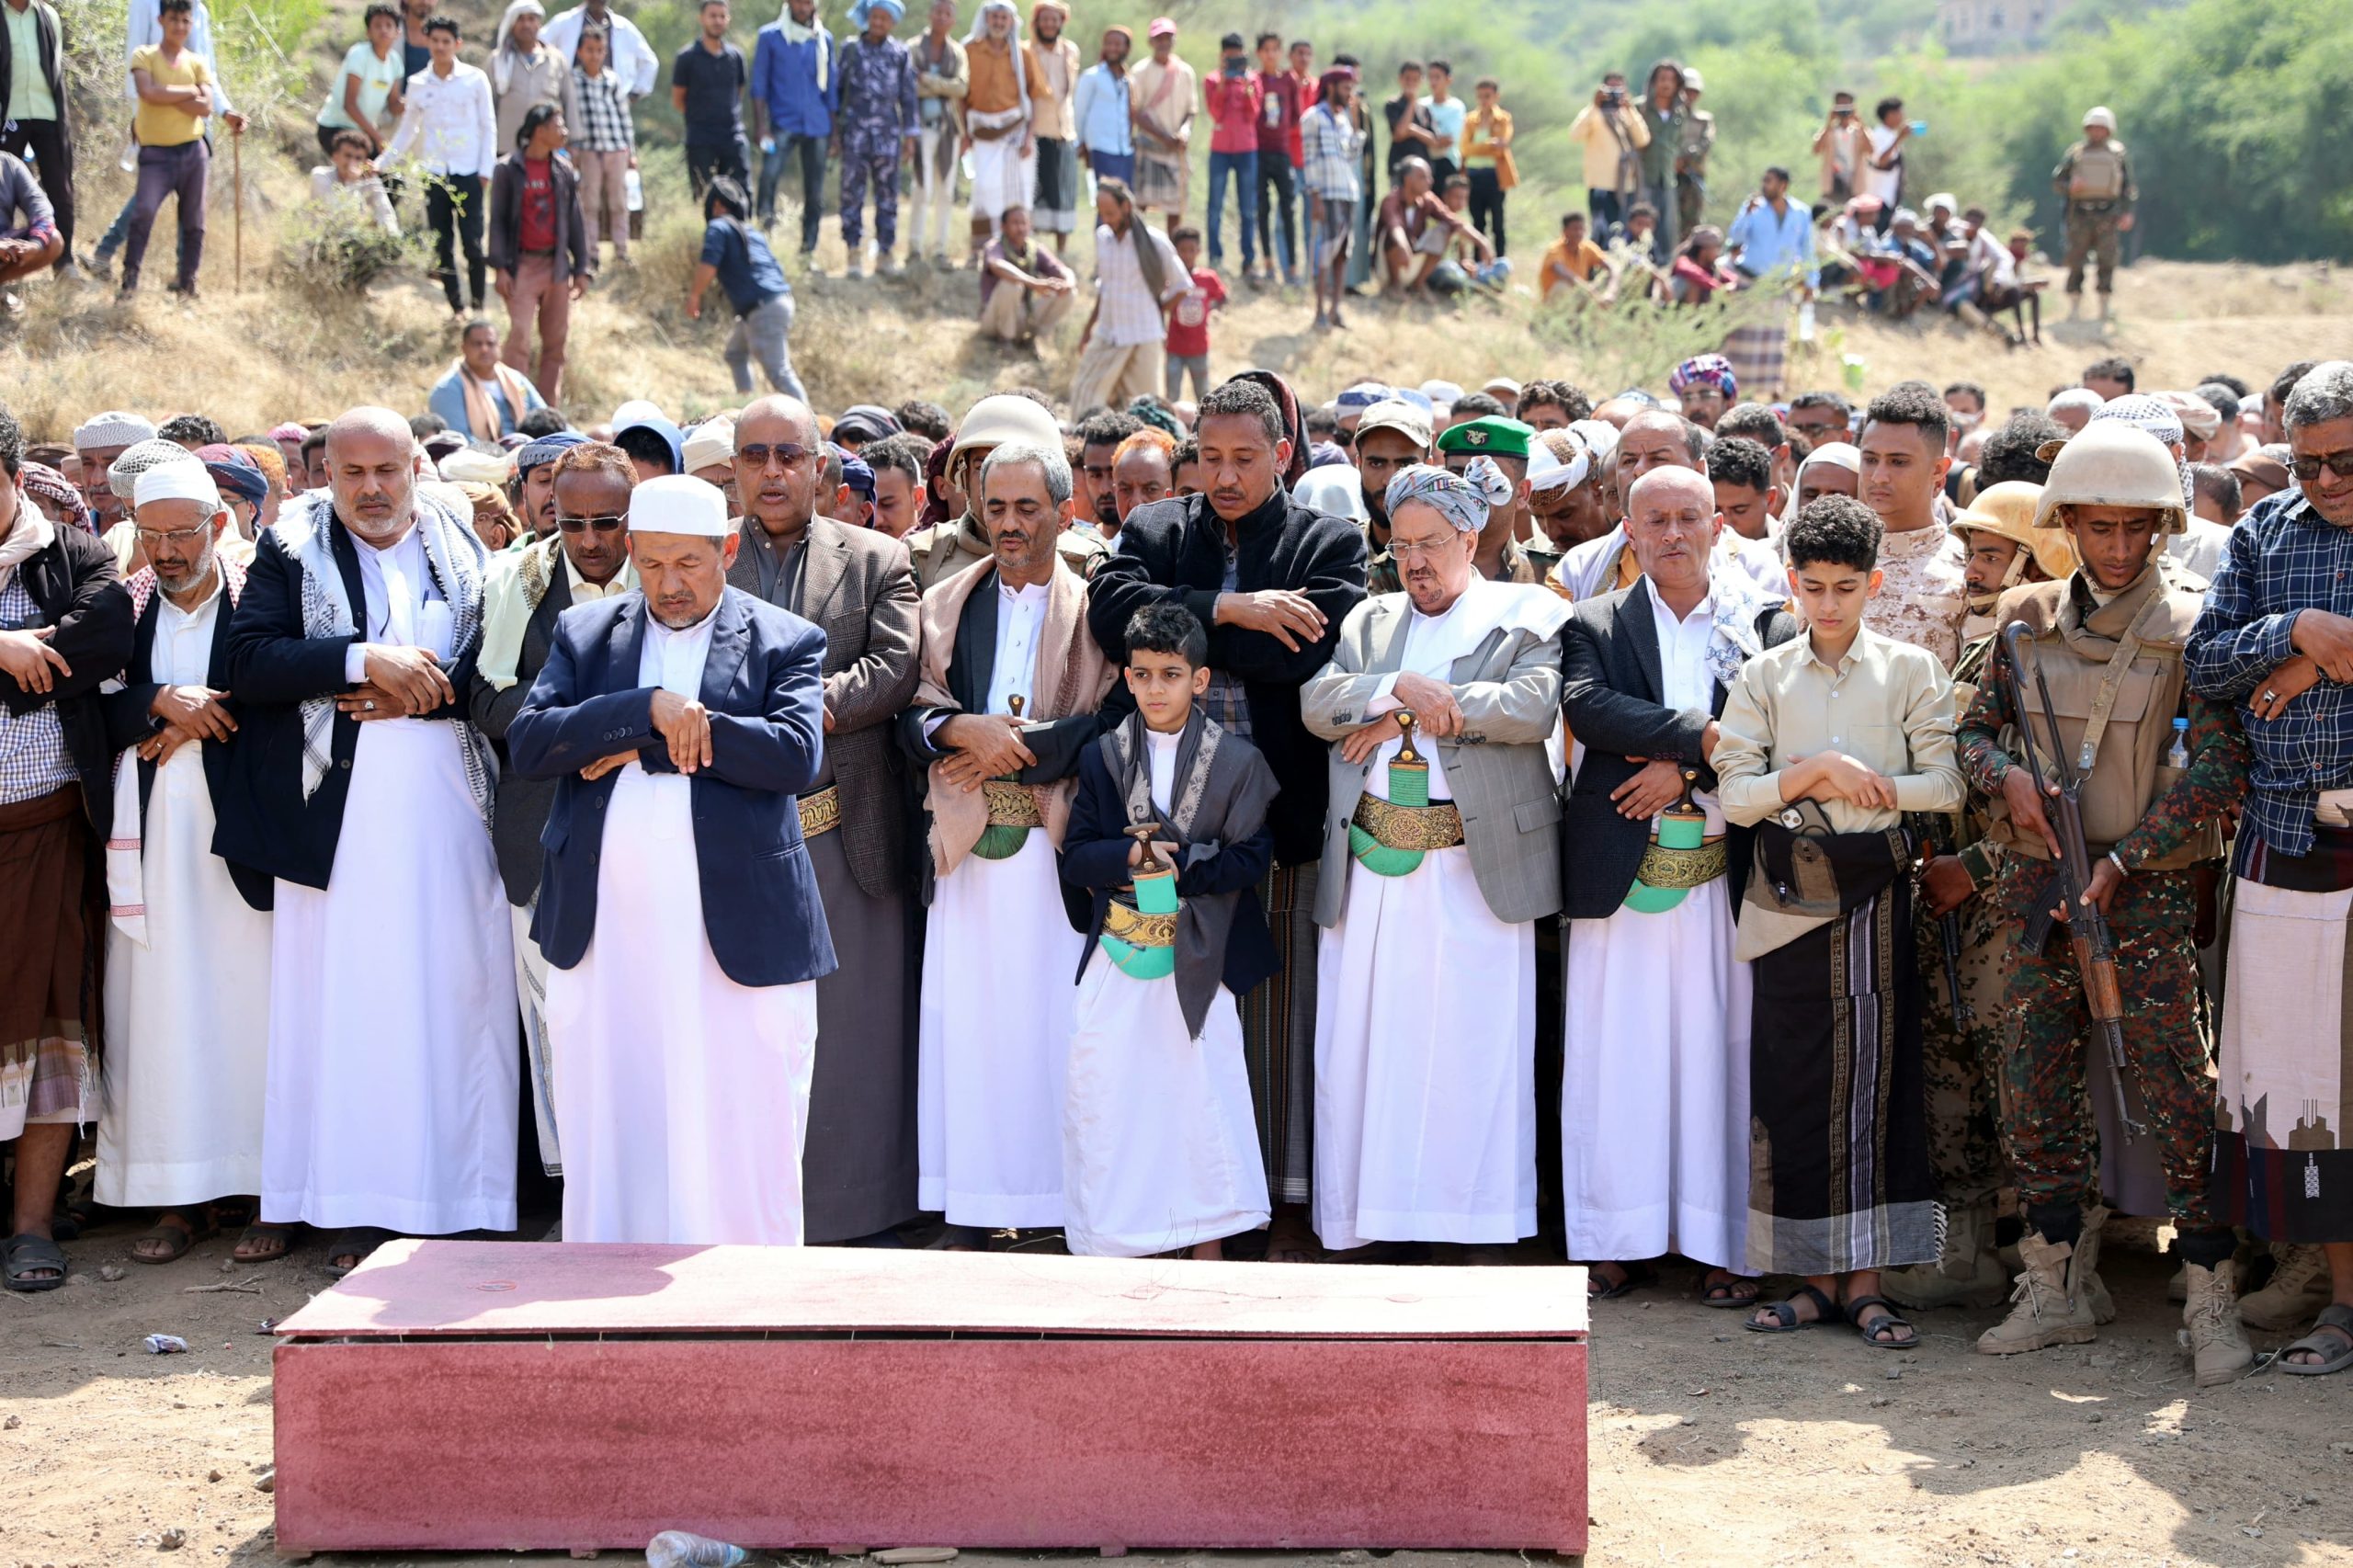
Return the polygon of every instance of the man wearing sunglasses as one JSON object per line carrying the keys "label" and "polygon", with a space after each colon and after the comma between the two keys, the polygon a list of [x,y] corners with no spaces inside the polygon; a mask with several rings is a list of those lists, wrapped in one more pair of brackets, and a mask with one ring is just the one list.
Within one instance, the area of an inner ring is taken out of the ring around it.
{"label": "man wearing sunglasses", "polygon": [[547,978],[546,956],[529,933],[543,864],[540,839],[556,790],[553,781],[526,778],[507,763],[506,737],[553,646],[558,618],[569,608],[619,597],[639,585],[628,554],[624,524],[636,477],[634,465],[618,447],[585,441],[567,432],[524,448],[526,496],[545,494],[540,539],[523,550],[496,555],[486,591],[483,643],[468,696],[472,718],[500,756],[492,838],[513,922],[516,988],[525,1025],[525,1041],[541,1165],[551,1176],[562,1174],[562,1161],[553,1111],[551,1053],[543,1009]]}
{"label": "man wearing sunglasses", "polygon": [[801,834],[842,967],[816,983],[817,1040],[802,1159],[803,1239],[819,1244],[874,1236],[916,1213],[915,1019],[910,997],[907,889],[910,885],[905,768],[892,723],[913,698],[918,682],[919,592],[904,544],[890,535],[818,515],[820,440],[813,415],[800,400],[776,394],[745,406],[734,426],[734,474],[745,514],[736,526],[743,540],[727,575],[730,585],[812,622],[824,633],[824,747],[818,771],[799,801]]}
{"label": "man wearing sunglasses", "polygon": [[2285,396],[2281,412],[2297,486],[2262,501],[2239,522],[2186,646],[2188,684],[2201,695],[2234,705],[2253,756],[2234,860],[2236,883],[2218,1066],[2222,1091],[2214,1153],[2216,1218],[2274,1242],[2320,1245],[2328,1278],[2290,1301],[2286,1289],[2254,1292],[2245,1302],[2246,1320],[2266,1326],[2299,1325],[2317,1307],[2318,1326],[2279,1354],[2279,1370],[2301,1376],[2335,1372],[2353,1363],[2353,1161],[2340,1132],[2353,1093],[2342,1046],[2353,1009],[2334,984],[2347,952],[2348,893],[2353,888],[2353,362],[2338,360],[2312,367]]}

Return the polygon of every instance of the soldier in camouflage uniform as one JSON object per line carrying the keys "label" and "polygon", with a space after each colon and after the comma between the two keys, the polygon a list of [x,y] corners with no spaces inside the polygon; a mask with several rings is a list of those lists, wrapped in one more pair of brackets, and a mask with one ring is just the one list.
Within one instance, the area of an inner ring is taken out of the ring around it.
{"label": "soldier in camouflage uniform", "polygon": [[2100,315],[2108,317],[2119,253],[2119,235],[2131,230],[2136,192],[2125,147],[2114,137],[2115,119],[2107,108],[2094,108],[2084,117],[2084,139],[2070,147],[2053,172],[2053,186],[2063,200],[2067,244],[2065,289],[2071,318],[2079,313],[2086,258],[2096,255]]}
{"label": "soldier in camouflage uniform", "polygon": [[899,171],[902,161],[915,157],[921,130],[917,95],[917,75],[912,51],[890,35],[904,10],[903,0],[860,0],[851,15],[866,30],[844,48],[838,61],[840,106],[834,121],[834,153],[841,161],[841,226],[852,277],[863,268],[863,217],[867,185],[874,186],[875,224],[882,271],[895,276],[902,267],[896,253]]}
{"label": "soldier in camouflage uniform", "polygon": [[[2158,1149],[2189,1288],[2184,1319],[2200,1386],[2231,1381],[2253,1364],[2236,1306],[2233,1232],[2218,1221],[2208,1191],[2213,1150],[2213,1098],[2193,937],[2197,895],[2191,868],[2219,849],[2222,822],[2245,792],[2248,748],[2230,712],[2188,692],[2181,652],[2201,598],[2160,571],[2165,537],[2186,527],[2178,477],[2164,447],[2121,421],[2097,421],[2062,450],[2038,504],[2037,522],[2066,526],[2080,563],[2067,580],[2012,589],[1995,611],[1998,623],[2023,622],[2031,634],[2027,709],[2022,715],[2006,677],[1983,683],[1957,731],[1961,766],[1972,785],[1995,800],[1991,837],[2005,847],[1993,898],[1999,920],[2016,932],[2051,902],[2055,840],[2022,756],[2028,734],[2043,759],[2066,755],[2082,771],[2081,815],[2092,868],[2086,896],[2104,909],[2116,940],[2126,1073]],[[2085,1089],[2094,1034],[2066,931],[2056,927],[2040,955],[2017,943],[2003,1010],[2004,1128],[2029,1229],[2011,1314],[1978,1340],[1981,1352],[2004,1355],[2094,1339],[2096,1314],[2086,1287],[2082,1207],[2096,1183],[2097,1134]],[[2043,720],[2037,672],[2050,688],[2058,734]]]}

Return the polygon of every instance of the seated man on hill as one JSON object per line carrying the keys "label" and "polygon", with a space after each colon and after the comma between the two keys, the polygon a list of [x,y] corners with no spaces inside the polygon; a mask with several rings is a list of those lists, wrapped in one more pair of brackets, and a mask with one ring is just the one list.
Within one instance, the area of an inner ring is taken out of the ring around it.
{"label": "seated man on hill", "polygon": [[1071,311],[1075,300],[1075,278],[1071,269],[1044,246],[1031,244],[1031,220],[1028,208],[1016,206],[1000,214],[1000,234],[984,248],[980,280],[980,323],[986,335],[1004,342],[1024,342],[1051,330]]}
{"label": "seated man on hill", "polygon": [[[0,286],[12,283],[47,269],[63,254],[63,243],[56,226],[53,208],[28,165],[13,153],[0,153]],[[5,308],[11,316],[21,312],[21,304],[12,293],[5,295]]]}
{"label": "seated man on hill", "polygon": [[1409,158],[1401,166],[1397,187],[1381,202],[1376,221],[1382,286],[1385,294],[1424,296],[1430,278],[1458,235],[1472,236],[1484,247],[1484,238],[1433,192],[1431,167],[1419,158]]}

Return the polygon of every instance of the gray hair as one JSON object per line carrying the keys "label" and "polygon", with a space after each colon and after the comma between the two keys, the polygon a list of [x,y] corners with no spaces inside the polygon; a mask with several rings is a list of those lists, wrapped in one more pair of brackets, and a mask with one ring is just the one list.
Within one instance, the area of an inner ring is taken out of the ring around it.
{"label": "gray hair", "polygon": [[2320,363],[2300,379],[2283,404],[2282,424],[2290,431],[2319,424],[2353,416],[2353,361],[2340,360]]}
{"label": "gray hair", "polygon": [[1074,477],[1067,460],[1062,451],[1019,442],[1001,445],[993,449],[981,466],[980,494],[984,499],[990,476],[999,470],[1031,465],[1040,469],[1050,499],[1057,506],[1069,502],[1074,492]]}

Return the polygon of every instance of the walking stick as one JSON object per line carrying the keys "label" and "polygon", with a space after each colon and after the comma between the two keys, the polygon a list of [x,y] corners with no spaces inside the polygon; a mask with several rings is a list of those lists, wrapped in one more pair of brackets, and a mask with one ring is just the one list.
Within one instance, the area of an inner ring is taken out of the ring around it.
{"label": "walking stick", "polygon": [[232,138],[233,165],[233,245],[235,291],[242,292],[242,131],[233,130]]}

